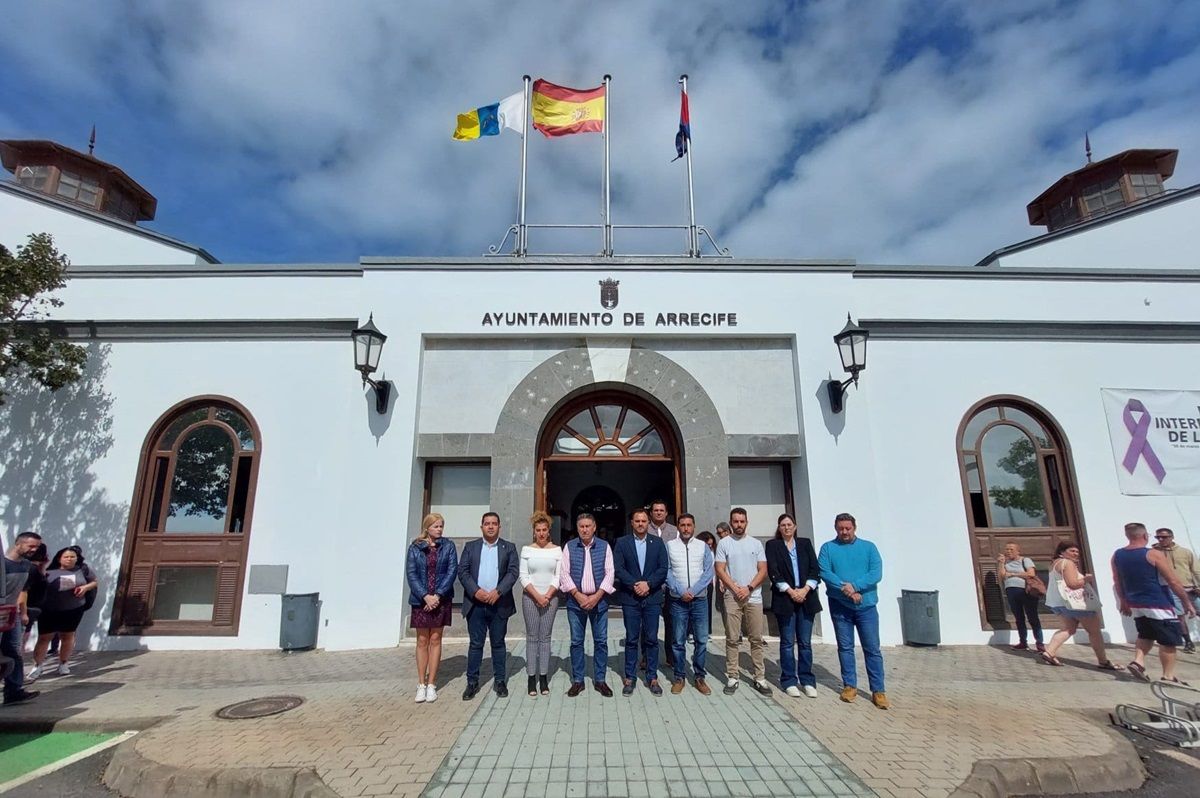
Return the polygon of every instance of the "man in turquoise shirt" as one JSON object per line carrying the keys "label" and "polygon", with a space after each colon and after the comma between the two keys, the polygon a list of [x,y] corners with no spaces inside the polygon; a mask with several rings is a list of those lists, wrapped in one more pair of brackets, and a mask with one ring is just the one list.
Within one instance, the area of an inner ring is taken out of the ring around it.
{"label": "man in turquoise shirt", "polygon": [[858,692],[854,643],[856,629],[863,652],[873,704],[882,710],[890,707],[885,692],[883,657],[880,651],[877,585],[882,580],[882,560],[874,543],[857,537],[856,520],[848,512],[835,516],[836,538],[822,545],[818,557],[822,580],[826,583],[830,616],[833,622],[843,682],[841,700],[848,703],[855,700]]}

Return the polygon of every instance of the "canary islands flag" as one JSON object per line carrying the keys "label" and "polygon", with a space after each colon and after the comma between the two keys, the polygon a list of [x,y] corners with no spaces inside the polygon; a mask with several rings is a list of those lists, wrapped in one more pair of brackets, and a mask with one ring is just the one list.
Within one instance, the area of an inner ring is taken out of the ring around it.
{"label": "canary islands flag", "polygon": [[523,92],[518,92],[498,102],[457,116],[457,125],[452,137],[457,140],[470,140],[485,136],[498,136],[502,128],[509,128],[523,136],[525,113]]}
{"label": "canary islands flag", "polygon": [[603,85],[594,89],[580,90],[556,85],[540,79],[533,83],[532,108],[533,126],[549,138],[579,133],[604,132],[605,89]]}

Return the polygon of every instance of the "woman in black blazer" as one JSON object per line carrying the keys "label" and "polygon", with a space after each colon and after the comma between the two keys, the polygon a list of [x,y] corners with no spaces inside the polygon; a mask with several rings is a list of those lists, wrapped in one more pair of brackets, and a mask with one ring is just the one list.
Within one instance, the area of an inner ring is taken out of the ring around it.
{"label": "woman in black blazer", "polygon": [[817,558],[812,542],[796,534],[797,526],[793,515],[785,513],[779,516],[775,538],[765,544],[768,572],[773,594],[773,608],[780,630],[781,686],[790,697],[799,697],[803,694],[816,698],[811,641],[815,615],[822,610],[817,591],[820,575]]}

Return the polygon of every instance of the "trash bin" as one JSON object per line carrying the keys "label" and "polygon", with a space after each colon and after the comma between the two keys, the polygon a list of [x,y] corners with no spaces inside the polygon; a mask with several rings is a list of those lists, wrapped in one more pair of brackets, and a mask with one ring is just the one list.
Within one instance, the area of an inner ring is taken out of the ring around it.
{"label": "trash bin", "polygon": [[318,634],[320,606],[319,593],[283,594],[281,604],[280,648],[285,651],[300,650],[310,650],[316,647]]}
{"label": "trash bin", "polygon": [[940,644],[940,621],[938,603],[938,591],[901,590],[901,611],[902,631],[904,642],[909,645],[922,645],[935,646]]}

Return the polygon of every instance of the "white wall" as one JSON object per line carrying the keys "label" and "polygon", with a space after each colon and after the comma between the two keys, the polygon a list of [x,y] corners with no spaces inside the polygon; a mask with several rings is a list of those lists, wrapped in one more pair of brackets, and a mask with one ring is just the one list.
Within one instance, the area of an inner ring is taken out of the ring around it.
{"label": "white wall", "polygon": [[140,264],[157,265],[206,263],[195,251],[182,246],[176,246],[157,238],[142,235],[122,223],[109,224],[7,191],[0,190],[0,243],[14,251],[26,242],[31,233],[48,233],[52,235],[56,249],[76,265],[125,265]]}
{"label": "white wall", "polygon": [[1200,231],[1195,222],[1200,203],[1200,196],[1194,196],[1142,213],[1137,213],[1106,223],[1086,227],[1076,234],[1063,236],[1032,247],[1014,252],[998,259],[997,266],[1018,267],[1192,269],[1200,268]]}
{"label": "white wall", "polygon": [[898,641],[899,623],[896,599],[901,589],[938,590],[944,643],[982,643],[991,639],[991,632],[981,632],[970,541],[958,467],[956,434],[963,416],[974,403],[994,394],[1015,394],[1043,406],[1058,422],[1071,450],[1078,496],[1104,609],[1106,633],[1123,642],[1127,637],[1111,591],[1110,554],[1124,543],[1123,524],[1135,520],[1154,526],[1185,526],[1184,513],[1197,511],[1196,499],[1122,496],[1118,489],[1112,450],[1100,396],[1100,387],[1200,388],[1167,364],[1194,361],[1200,357],[1200,344],[1182,345],[1058,342],[925,342],[879,341],[871,343],[873,363],[861,382],[871,401],[873,459],[865,464],[878,486],[882,513],[876,524],[860,525],[861,534],[878,543],[885,562],[885,577],[879,592],[885,636]]}

